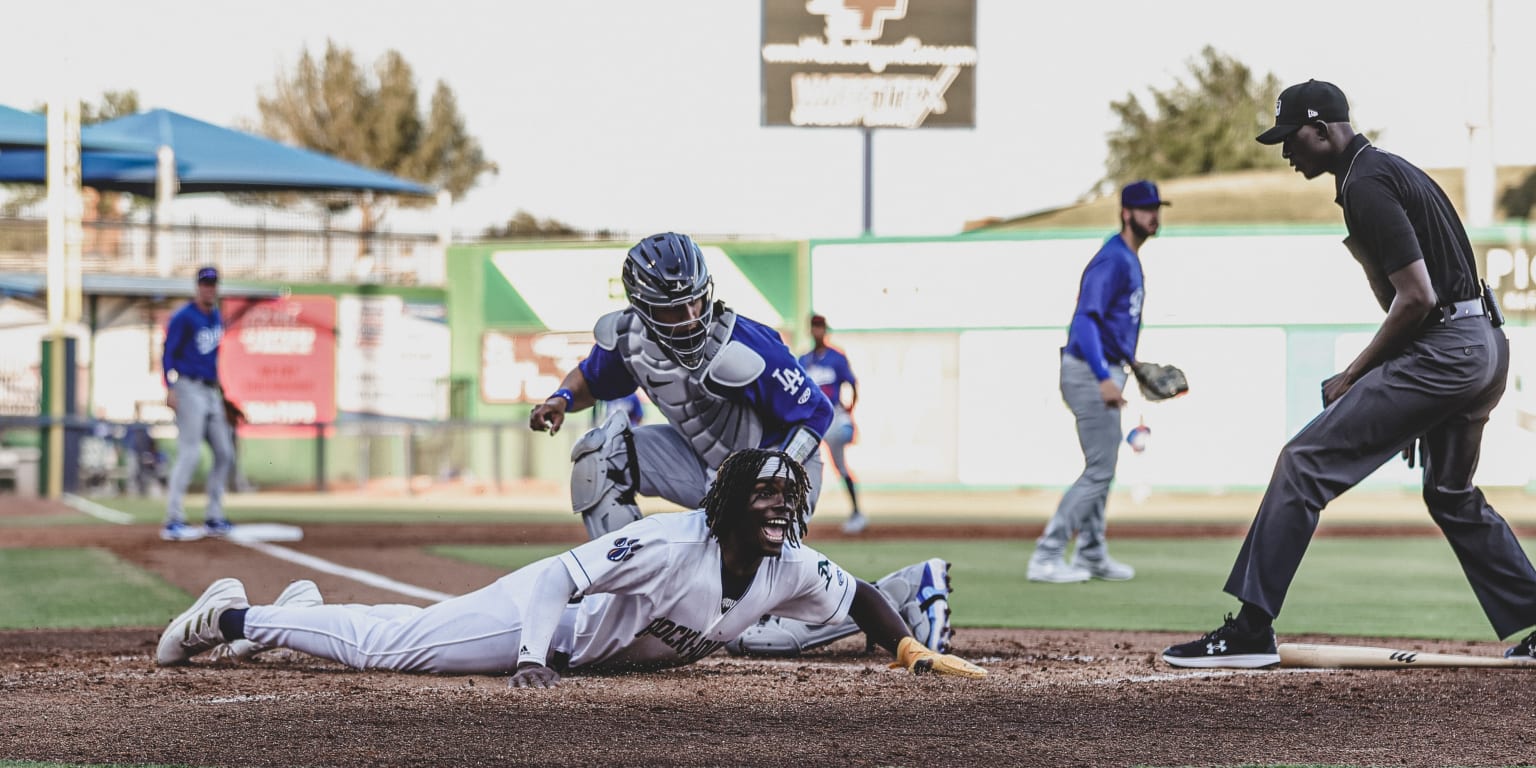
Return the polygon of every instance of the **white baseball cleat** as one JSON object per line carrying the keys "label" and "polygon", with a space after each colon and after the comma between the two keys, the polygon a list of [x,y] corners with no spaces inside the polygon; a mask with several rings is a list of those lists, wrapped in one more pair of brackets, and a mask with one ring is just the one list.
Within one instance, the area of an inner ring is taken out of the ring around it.
{"label": "white baseball cleat", "polygon": [[[274,601],[273,606],[290,607],[311,607],[325,604],[323,598],[314,582],[306,579],[292,582]],[[239,662],[246,661],[270,648],[243,638],[221,644],[212,650],[212,659],[217,662]]]}
{"label": "white baseball cleat", "polygon": [[1049,583],[1079,583],[1086,582],[1093,578],[1093,574],[1087,569],[1074,564],[1069,564],[1060,556],[1044,558],[1033,558],[1029,563],[1027,571],[1027,579],[1032,582]]}
{"label": "white baseball cleat", "polygon": [[243,584],[237,579],[225,578],[216,581],[208,587],[191,607],[171,621],[159,640],[155,660],[161,667],[183,664],[198,654],[224,643],[218,621],[221,615],[228,610],[249,608],[249,604]]}
{"label": "white baseball cleat", "polygon": [[1072,565],[1088,571],[1092,578],[1110,581],[1122,581],[1131,579],[1136,575],[1133,567],[1106,556],[1099,559],[1089,559],[1075,556]]}
{"label": "white baseball cleat", "polygon": [[912,632],[915,639],[929,649],[942,653],[950,652],[953,630],[950,624],[951,612],[948,600],[951,589],[948,563],[941,558],[933,558],[921,563],[906,567],[873,583],[891,602]]}
{"label": "white baseball cleat", "polygon": [[860,533],[867,527],[868,519],[863,513],[855,513],[844,523],[841,529],[843,533],[852,535]]}

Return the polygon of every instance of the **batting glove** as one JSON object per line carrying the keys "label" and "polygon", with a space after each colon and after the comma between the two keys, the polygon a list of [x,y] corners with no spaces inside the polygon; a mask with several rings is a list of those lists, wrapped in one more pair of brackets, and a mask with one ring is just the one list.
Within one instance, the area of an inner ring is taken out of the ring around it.
{"label": "batting glove", "polygon": [[941,675],[978,679],[987,676],[986,670],[953,654],[941,654],[927,648],[910,636],[902,639],[897,649],[896,660],[889,665],[892,669],[904,667],[914,674],[931,673]]}

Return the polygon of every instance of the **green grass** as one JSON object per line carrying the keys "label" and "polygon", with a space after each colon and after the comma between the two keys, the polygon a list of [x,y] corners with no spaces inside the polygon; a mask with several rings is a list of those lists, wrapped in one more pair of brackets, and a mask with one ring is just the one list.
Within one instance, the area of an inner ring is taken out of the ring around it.
{"label": "green grass", "polygon": [[157,577],[120,560],[102,549],[0,549],[0,629],[133,627],[161,625],[186,607],[190,597]]}
{"label": "green grass", "polygon": [[[932,556],[951,561],[956,591],[951,600],[957,626],[1205,632],[1219,624],[1223,614],[1236,609],[1237,601],[1220,591],[1240,543],[1236,538],[1206,539],[1117,539],[1111,544],[1114,555],[1138,568],[1138,576],[1129,582],[1046,585],[1027,582],[1025,572],[1032,541],[828,541],[817,546],[854,575],[870,580]],[[1495,638],[1446,542],[1436,537],[1408,538],[1323,538],[1312,543],[1276,628],[1282,633],[1490,640]],[[0,549],[0,629],[135,626],[156,627],[184,608],[191,595],[98,549]],[[430,548],[437,554],[508,571],[563,550],[561,545],[445,546]]]}
{"label": "green grass", "polygon": [[[330,507],[319,504],[311,507],[230,505],[227,509],[231,519],[238,523],[274,522],[301,525],[308,523],[330,523],[383,524],[404,522],[427,523],[572,522],[574,516],[568,509],[533,512],[522,510],[492,511],[473,509],[434,508],[428,499],[412,506],[393,500],[375,507],[361,506]],[[133,524],[152,524],[161,522],[165,515],[165,500],[130,496],[96,500],[108,508],[131,515]],[[39,516],[10,518],[0,522],[0,528],[16,522],[20,525],[100,524],[100,520],[82,513],[75,516]],[[194,522],[201,521],[204,507],[189,503],[186,508],[187,517]]]}
{"label": "green grass", "polygon": [[[1049,585],[1027,582],[1025,572],[1031,541],[827,542],[817,547],[853,574],[869,580],[930,556],[950,560],[956,589],[952,602],[958,626],[1190,631],[1205,632],[1220,624],[1223,614],[1236,609],[1237,601],[1220,591],[1241,542],[1237,539],[1125,539],[1112,542],[1113,555],[1137,567],[1138,577],[1128,582]],[[1437,537],[1416,538],[1325,538],[1314,541],[1293,585],[1277,628],[1283,633],[1491,640],[1494,636],[1447,544]],[[439,554],[508,570],[562,551],[558,546],[461,546],[433,548]]]}

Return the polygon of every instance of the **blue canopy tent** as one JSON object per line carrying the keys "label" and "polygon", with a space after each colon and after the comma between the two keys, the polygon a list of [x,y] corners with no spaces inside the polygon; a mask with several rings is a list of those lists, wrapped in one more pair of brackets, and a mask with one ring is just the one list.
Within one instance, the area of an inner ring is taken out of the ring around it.
{"label": "blue canopy tent", "polygon": [[[47,133],[46,116],[0,105],[0,153],[8,154],[13,150],[33,150],[40,151],[47,146]],[[88,151],[130,153],[142,161],[147,158],[152,166],[156,145],[135,139],[116,139],[103,136],[90,141],[82,135],[82,149]]]}
{"label": "blue canopy tent", "polygon": [[[426,196],[436,194],[430,188],[389,174],[364,168],[317,152],[296,148],[259,136],[207,123],[169,110],[158,109],[86,127],[82,131],[82,143],[88,145],[132,146],[167,147],[174,153],[178,193],[292,191],[361,191]],[[83,183],[97,189],[128,192],[151,197],[156,196],[156,166],[152,156],[146,164],[129,157],[116,157],[83,164]],[[0,182],[43,182],[46,160],[40,150],[20,150],[0,154]]]}

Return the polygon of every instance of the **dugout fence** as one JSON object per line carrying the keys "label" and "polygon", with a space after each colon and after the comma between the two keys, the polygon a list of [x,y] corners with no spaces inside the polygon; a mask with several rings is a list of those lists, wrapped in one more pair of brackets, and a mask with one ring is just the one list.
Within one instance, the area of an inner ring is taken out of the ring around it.
{"label": "dugout fence", "polygon": [[[427,493],[505,494],[539,475],[543,464],[568,456],[570,435],[565,433],[539,443],[524,423],[480,421],[419,421],[382,417],[296,425],[243,427],[236,436],[236,470],[227,487],[233,492],[286,491],[363,491],[385,495],[413,495]],[[177,433],[174,425],[68,418],[57,421],[65,426],[64,491],[87,496],[162,495],[176,454]],[[39,449],[46,444],[46,430],[56,421],[45,416],[4,416],[0,420],[0,494],[33,495],[46,486],[47,459],[39,460]],[[204,488],[212,463],[210,450],[204,445],[192,488]]]}

